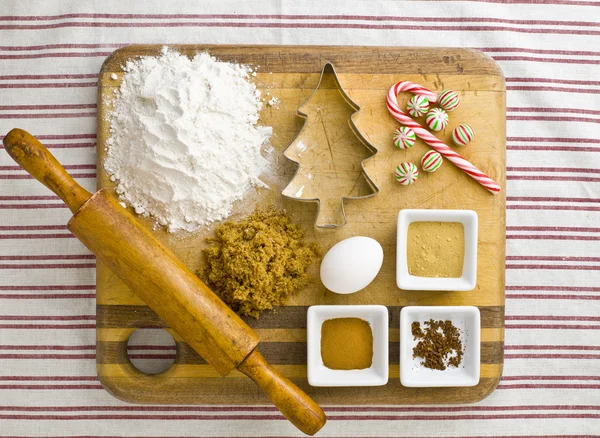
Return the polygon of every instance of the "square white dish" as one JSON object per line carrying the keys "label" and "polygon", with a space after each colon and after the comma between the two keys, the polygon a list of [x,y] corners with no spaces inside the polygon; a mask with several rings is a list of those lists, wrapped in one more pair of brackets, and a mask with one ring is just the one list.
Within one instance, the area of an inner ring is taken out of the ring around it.
{"label": "square white dish", "polygon": [[[399,212],[397,224],[397,254],[396,275],[397,285],[400,289],[407,290],[440,291],[470,291],[475,288],[477,279],[477,252],[478,230],[478,217],[476,212],[471,210],[440,210],[418,209],[406,209]],[[407,237],[409,225],[414,222],[458,222],[462,224],[464,229],[464,254],[462,276],[457,278],[438,278],[413,276],[408,272],[407,247]]]}
{"label": "square white dish", "polygon": [[[400,315],[400,380],[402,385],[408,387],[445,387],[474,386],[478,384],[480,379],[480,312],[478,308],[473,306],[410,306],[402,308]],[[445,370],[434,370],[423,367],[421,358],[413,358],[413,348],[418,344],[412,335],[411,324],[416,321],[420,322],[423,329],[423,323],[429,319],[440,320],[450,320],[461,332],[461,338],[464,353],[462,361],[458,368],[450,367]]]}
{"label": "square white dish", "polygon": [[[375,386],[385,385],[388,381],[388,329],[389,319],[387,307],[379,305],[317,305],[309,307],[307,314],[307,365],[308,381],[311,386],[322,387]],[[321,327],[325,320],[340,318],[353,318],[353,317],[362,319],[368,322],[371,328],[373,336],[373,359],[371,367],[359,370],[334,370],[326,367],[323,362],[321,354]]]}

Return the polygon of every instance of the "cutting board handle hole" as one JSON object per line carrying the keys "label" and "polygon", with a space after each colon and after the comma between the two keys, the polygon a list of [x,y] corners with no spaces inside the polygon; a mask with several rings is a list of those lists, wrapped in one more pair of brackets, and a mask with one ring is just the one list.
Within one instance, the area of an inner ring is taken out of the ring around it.
{"label": "cutting board handle hole", "polygon": [[142,329],[137,329],[132,333],[127,342],[127,354],[132,365],[138,370],[143,373],[152,375],[159,374],[169,369],[175,362],[177,354],[177,346],[175,340],[169,332],[163,329],[147,328]]}

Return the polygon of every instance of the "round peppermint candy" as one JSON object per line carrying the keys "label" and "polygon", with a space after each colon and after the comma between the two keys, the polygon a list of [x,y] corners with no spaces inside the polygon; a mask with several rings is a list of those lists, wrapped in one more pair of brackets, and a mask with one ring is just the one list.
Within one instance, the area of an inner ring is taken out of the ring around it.
{"label": "round peppermint candy", "polygon": [[429,101],[423,96],[417,95],[413,95],[409,100],[407,106],[407,110],[409,114],[413,117],[420,117],[427,113],[429,106]]}
{"label": "round peppermint candy", "polygon": [[443,109],[437,108],[433,108],[427,113],[425,121],[428,127],[433,131],[441,131],[447,127],[449,118],[447,113]]}
{"label": "round peppermint candy", "polygon": [[430,172],[434,172],[440,168],[442,164],[442,155],[435,151],[431,150],[422,156],[421,162],[421,166],[423,171]]}
{"label": "round peppermint candy", "polygon": [[412,147],[415,143],[416,139],[416,135],[412,129],[403,126],[397,129],[394,134],[393,141],[395,146],[401,149],[407,149]]}
{"label": "round peppermint candy", "polygon": [[467,124],[459,124],[452,132],[452,139],[454,143],[458,146],[466,146],[469,142],[473,140],[474,136],[474,132],[472,128]]}
{"label": "round peppermint candy", "polygon": [[394,173],[396,179],[400,184],[405,185],[409,185],[414,183],[418,178],[419,173],[417,167],[412,163],[408,162],[404,162],[397,166]]}
{"label": "round peppermint candy", "polygon": [[458,106],[460,102],[460,98],[456,92],[452,90],[444,90],[438,95],[437,102],[439,107],[449,112],[453,111]]}

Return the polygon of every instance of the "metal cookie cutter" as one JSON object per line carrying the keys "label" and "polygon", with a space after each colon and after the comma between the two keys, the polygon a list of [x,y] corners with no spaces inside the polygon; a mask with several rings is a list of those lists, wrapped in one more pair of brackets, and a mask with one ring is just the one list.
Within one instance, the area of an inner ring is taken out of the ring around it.
{"label": "metal cookie cutter", "polygon": [[283,155],[299,165],[295,175],[281,193],[285,197],[294,200],[319,203],[315,226],[320,228],[341,226],[347,223],[344,207],[345,200],[354,200],[369,197],[378,193],[379,189],[364,169],[364,162],[377,154],[377,149],[369,143],[356,127],[354,118],[361,109],[344,91],[340,84],[333,65],[328,62],[323,67],[318,85],[307,101],[298,108],[298,116],[304,119],[303,125],[297,136],[285,150]]}

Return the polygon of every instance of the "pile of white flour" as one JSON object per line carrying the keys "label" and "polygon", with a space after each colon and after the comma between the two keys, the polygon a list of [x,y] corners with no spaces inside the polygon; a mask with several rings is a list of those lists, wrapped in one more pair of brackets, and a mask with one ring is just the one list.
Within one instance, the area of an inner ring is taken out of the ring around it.
{"label": "pile of white flour", "polygon": [[220,62],[206,53],[199,54],[191,60],[182,54],[164,49],[160,57],[144,57],[127,63],[123,68],[125,74],[111,114],[111,124],[105,168],[115,183],[120,199],[133,207],[138,214],[153,217],[155,221],[172,232],[179,230],[192,231],[228,216],[234,202],[240,199],[252,186],[264,186],[259,177],[266,168],[267,162],[261,155],[261,149],[272,134],[272,128],[257,126],[261,106],[260,93],[249,79],[253,71],[246,66]]}

